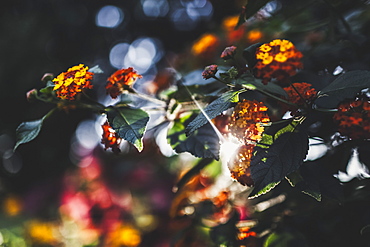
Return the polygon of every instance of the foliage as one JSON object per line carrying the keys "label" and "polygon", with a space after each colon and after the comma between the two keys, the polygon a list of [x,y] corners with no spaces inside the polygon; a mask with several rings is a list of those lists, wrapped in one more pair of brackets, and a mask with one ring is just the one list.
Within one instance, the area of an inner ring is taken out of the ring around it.
{"label": "foliage", "polygon": [[[320,47],[330,45],[332,41],[344,37],[357,52],[361,51],[341,12],[330,1],[311,1],[307,3],[324,7],[331,11],[329,19],[308,23],[302,5],[296,13],[284,5],[273,14],[264,17],[279,28],[272,32],[268,22],[258,22],[258,16],[263,14],[263,8],[269,1],[248,1],[240,14],[235,30],[246,28],[245,23],[265,31],[267,36],[263,39],[238,43],[235,51],[224,57],[223,65],[207,64],[203,73],[198,68],[185,72],[176,71],[175,81],[167,82],[168,88],[147,95],[134,86],[143,78],[130,67],[119,70],[109,77],[97,65],[89,70],[81,64],[68,70],[68,76],[46,81],[45,87],[29,95],[29,100],[40,101],[54,105],[54,109],[40,119],[21,123],[17,129],[17,139],[14,150],[37,138],[43,128],[47,128],[47,119],[61,111],[85,110],[107,120],[114,132],[105,143],[105,149],[111,147],[118,158],[122,158],[114,147],[121,144],[121,140],[139,152],[145,153],[146,140],[153,139],[150,133],[161,130],[166,125],[164,138],[176,154],[190,153],[198,163],[184,173],[177,184],[177,192],[172,204],[171,217],[185,226],[179,230],[175,243],[189,244],[186,239],[196,229],[218,246],[240,246],[254,239],[265,230],[262,224],[245,227],[237,226],[251,219],[241,219],[227,191],[208,198],[205,192],[214,181],[208,181],[202,173],[209,166],[214,165],[213,160],[222,160],[224,167],[233,163],[233,178],[238,181],[252,181],[251,186],[240,185],[229,177],[225,178],[218,173],[208,180],[224,179],[245,189],[244,199],[262,200],[287,184],[294,188],[284,187],[283,191],[275,192],[282,194],[297,190],[319,201],[332,200],[344,203],[356,199],[346,197],[340,175],[354,157],[359,157],[359,162],[369,168],[368,155],[369,140],[362,135],[351,135],[340,131],[355,125],[365,132],[370,132],[369,128],[356,123],[369,121],[370,113],[368,103],[364,103],[362,115],[348,110],[348,122],[331,120],[343,102],[362,97],[369,102],[370,72],[343,57],[339,60],[323,56],[323,61],[317,62],[317,54]],[[306,239],[293,231],[279,228],[274,230],[264,241],[263,246],[306,245]],[[242,115],[235,111],[237,103],[257,101],[268,109],[269,123],[263,122],[245,109]],[[235,121],[234,125],[240,130],[238,148],[226,150],[233,157],[224,161],[222,147],[234,141],[230,129],[232,116]],[[118,100],[105,104],[90,95],[89,91],[104,83],[107,96]],[[308,159],[308,155],[314,148],[313,139],[328,150],[320,156]],[[304,97],[305,93],[293,84],[310,82],[315,90],[310,91],[309,99]],[[243,145],[248,145],[250,156],[236,152]],[[367,53],[367,57],[358,57],[356,63],[367,64],[369,57]],[[297,99],[291,99],[284,87],[296,92]],[[109,78],[107,83],[94,76],[99,73]],[[334,37],[325,37],[322,33],[323,26]],[[196,200],[191,195],[196,192],[205,193]],[[334,47],[329,51],[340,56]],[[94,86],[84,84],[92,79]],[[212,56],[219,63],[219,54]],[[314,39],[313,34],[319,35],[318,40]],[[336,23],[336,28],[330,29]]]}

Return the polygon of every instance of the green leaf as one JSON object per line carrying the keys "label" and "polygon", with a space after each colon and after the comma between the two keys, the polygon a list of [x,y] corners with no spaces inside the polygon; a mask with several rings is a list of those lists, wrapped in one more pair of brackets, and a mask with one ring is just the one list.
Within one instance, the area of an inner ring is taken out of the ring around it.
{"label": "green leaf", "polygon": [[121,138],[131,143],[140,151],[142,151],[143,147],[142,139],[144,134],[146,130],[146,126],[149,120],[149,116],[144,110],[127,107],[113,108],[115,107],[109,107],[107,112],[108,120],[111,126],[118,134]]}
{"label": "green leaf", "polygon": [[370,71],[357,70],[355,71],[350,71],[345,73],[341,75],[326,87],[318,93],[318,97],[315,101],[315,103],[318,107],[325,108],[336,108],[339,103],[346,99],[354,98],[356,94],[360,92],[361,90],[366,88],[370,88]]}
{"label": "green leaf", "polygon": [[300,246],[305,247],[309,246],[305,238],[301,233],[294,229],[295,228],[291,229],[285,228],[287,229],[280,229],[275,232],[272,232],[265,240],[263,244],[263,247],[280,247],[295,246]]}
{"label": "green leaf", "polygon": [[37,137],[40,131],[46,116],[44,116],[44,117],[38,120],[23,122],[17,127],[16,132],[16,143],[14,149],[15,151],[19,145],[22,144],[26,143],[31,141]]}
{"label": "green leaf", "polygon": [[198,129],[190,136],[186,136],[185,131],[185,126],[193,119],[194,115],[188,114],[182,118],[174,121],[172,128],[169,129],[167,139],[168,137],[168,141],[177,153],[188,152],[196,157],[203,158],[210,158],[218,160],[219,158],[219,152],[220,146],[219,139],[216,133],[212,127],[209,123],[203,126]]}
{"label": "green leaf", "polygon": [[318,201],[321,201],[322,197],[320,187],[318,181],[313,179],[310,179],[310,177],[303,178],[299,170],[293,172],[286,176],[286,178],[289,183],[292,187],[296,187],[298,189],[302,192],[312,197]]}
{"label": "green leaf", "polygon": [[255,90],[268,92],[271,93],[280,95],[285,97],[289,97],[288,96],[285,90],[281,87],[276,84],[272,83],[271,82],[266,85],[261,82],[263,81],[254,77],[253,77],[251,73],[247,72],[248,73],[244,73],[241,77],[237,79],[235,83],[251,89],[251,85],[255,86]]}
{"label": "green leaf", "polygon": [[201,112],[196,118],[187,125],[185,133],[188,135],[192,134],[193,132],[209,122],[209,119],[213,119],[224,111],[232,107],[234,102],[235,103],[239,101],[239,95],[240,93],[245,91],[246,90],[242,90],[238,91],[230,91],[223,94],[217,99],[211,102],[204,110],[205,114],[206,112],[207,117]]}
{"label": "green leaf", "polygon": [[243,24],[243,23],[255,14],[271,0],[248,0],[247,4],[244,7],[242,12],[239,17],[239,20],[237,24],[236,28]]}
{"label": "green leaf", "polygon": [[219,73],[219,75],[221,78],[223,80],[228,83],[229,83],[233,80],[238,76],[238,71],[235,67],[231,67],[230,69],[225,72],[221,73]]}
{"label": "green leaf", "polygon": [[252,181],[254,181],[254,188],[249,197],[252,198],[256,197],[269,191],[277,185],[284,177],[298,169],[301,165],[307,153],[308,147],[308,137],[306,133],[297,131],[296,127],[300,121],[293,121],[293,122],[276,132],[275,135],[268,137],[269,134],[264,133],[262,140],[258,143],[254,149],[254,153],[250,164]]}
{"label": "green leaf", "polygon": [[266,185],[266,186],[259,190],[255,190],[255,189],[252,191],[248,197],[249,199],[253,199],[258,197],[262,195],[267,193],[277,186],[280,182],[273,182],[271,183]]}
{"label": "green leaf", "polygon": [[53,89],[54,89],[55,84],[51,81],[47,81],[46,86],[43,88],[39,90],[40,94],[38,97],[40,99],[44,101],[52,101],[55,97],[55,93]]}
{"label": "green leaf", "polygon": [[256,50],[256,49],[262,45],[264,43],[260,42],[252,45],[244,49],[243,53],[243,57],[247,60],[248,66],[252,68],[253,67],[254,67],[257,62],[256,55],[255,56]]}
{"label": "green leaf", "polygon": [[303,178],[303,182],[297,183],[296,187],[306,194],[310,195],[316,199],[320,199],[321,195],[338,201],[338,202],[342,202],[344,198],[344,194],[343,187],[338,179],[334,177],[332,172],[325,167],[330,159],[325,159],[325,158],[318,161],[310,162],[306,162],[300,167],[299,172]]}

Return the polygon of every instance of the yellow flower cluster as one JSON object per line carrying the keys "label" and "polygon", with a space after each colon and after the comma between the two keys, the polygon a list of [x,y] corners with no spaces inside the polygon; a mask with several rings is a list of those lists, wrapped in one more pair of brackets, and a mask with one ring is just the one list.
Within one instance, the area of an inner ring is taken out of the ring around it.
{"label": "yellow flower cluster", "polygon": [[91,81],[94,73],[88,71],[88,67],[83,64],[80,64],[68,69],[67,72],[63,72],[53,79],[53,81],[55,84],[53,90],[56,91],[57,97],[68,100],[74,100],[76,94],[80,92],[85,88],[91,89],[92,87]]}
{"label": "yellow flower cluster", "polygon": [[266,112],[268,109],[262,102],[246,100],[238,103],[235,108],[230,120],[229,127],[231,134],[238,138],[243,144],[237,151],[237,155],[228,164],[229,169],[233,178],[243,185],[251,186],[254,184],[251,177],[250,164],[254,148],[257,142],[262,138],[262,134],[264,130],[262,123],[268,123],[270,120]]}
{"label": "yellow flower cluster", "polygon": [[268,43],[261,45],[256,51],[256,58],[258,61],[254,67],[254,71],[255,77],[262,79],[264,84],[267,84],[272,78],[276,78],[277,80],[282,81],[287,78],[296,74],[297,70],[303,68],[303,65],[300,60],[304,56],[295,47],[289,40],[285,40],[276,39]]}
{"label": "yellow flower cluster", "polygon": [[264,127],[260,123],[268,123],[270,120],[266,112],[268,109],[262,102],[246,100],[242,100],[244,101],[238,103],[234,109],[229,126],[231,133],[236,137],[245,143],[254,143],[261,139],[261,135],[264,131]]}

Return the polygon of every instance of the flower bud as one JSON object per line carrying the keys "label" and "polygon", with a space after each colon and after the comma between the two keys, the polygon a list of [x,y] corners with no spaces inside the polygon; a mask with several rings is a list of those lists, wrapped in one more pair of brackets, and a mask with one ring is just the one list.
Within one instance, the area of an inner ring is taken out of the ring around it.
{"label": "flower bud", "polygon": [[42,82],[47,83],[45,82],[50,81],[54,78],[54,74],[50,73],[45,73],[41,79]]}
{"label": "flower bud", "polygon": [[225,60],[232,59],[230,58],[234,57],[236,51],[236,47],[234,46],[229,46],[231,47],[226,47],[223,52],[222,52],[220,57]]}
{"label": "flower bud", "polygon": [[218,70],[218,66],[216,65],[210,65],[204,68],[206,69],[202,72],[202,76],[204,79],[208,79],[214,77]]}
{"label": "flower bud", "polygon": [[38,91],[36,89],[32,89],[26,93],[26,97],[29,102],[35,101],[34,100],[38,97],[37,96]]}

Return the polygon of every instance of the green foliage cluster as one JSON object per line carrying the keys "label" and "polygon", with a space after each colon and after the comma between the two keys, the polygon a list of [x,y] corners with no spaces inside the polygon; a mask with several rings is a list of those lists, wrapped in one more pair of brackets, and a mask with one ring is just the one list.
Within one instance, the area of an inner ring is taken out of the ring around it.
{"label": "green foliage cluster", "polygon": [[[268,106],[272,121],[270,125],[265,127],[261,140],[257,142],[250,164],[251,175],[254,185],[248,198],[255,198],[269,192],[285,179],[294,187],[320,201],[327,197],[341,202],[345,201],[343,187],[340,181],[331,176],[344,167],[329,167],[330,172],[313,171],[314,165],[328,163],[332,160],[338,160],[344,149],[349,150],[347,157],[340,157],[346,166],[352,154],[351,150],[356,149],[359,153],[359,160],[369,166],[368,155],[369,140],[354,140],[335,134],[337,128],[331,119],[339,104],[348,99],[353,99],[359,93],[370,88],[370,71],[361,69],[348,69],[343,65],[344,70],[337,75],[331,76],[332,80],[324,85],[315,85],[318,93],[314,100],[302,106],[290,102],[282,84],[278,80],[264,84],[254,76],[252,68],[256,62],[254,56],[256,49],[263,43],[257,43],[250,46],[236,49],[241,55],[240,62],[228,61],[227,66],[220,66],[214,78],[207,80],[177,74],[179,79],[170,87],[156,96],[144,95],[134,89],[126,91],[114,105],[105,106],[92,99],[85,93],[75,101],[59,100],[55,95],[52,82],[48,81],[45,87],[34,94],[34,99],[57,105],[54,109],[40,119],[21,123],[17,130],[17,141],[15,148],[36,138],[43,127],[47,127],[47,119],[59,109],[74,107],[89,110],[100,115],[106,115],[109,122],[119,137],[134,145],[139,152],[144,149],[143,140],[149,127],[152,109],[164,112],[162,121],[156,123],[151,129],[167,127],[167,140],[176,153],[188,152],[203,161],[185,174],[178,184],[179,191],[193,177],[214,160],[220,160],[220,147],[226,138],[215,127],[212,120],[223,114],[229,114],[237,103],[246,100],[254,100],[263,101]],[[334,10],[336,6],[330,1],[322,1],[332,8],[332,19],[327,19],[301,26],[302,30],[314,30],[334,21],[340,22],[345,30],[349,28],[344,19],[340,18]],[[306,156],[311,146],[308,141],[318,138],[321,142],[331,150],[314,160],[307,160]],[[248,1],[239,19],[240,26],[269,1]],[[290,241],[292,236],[275,233],[270,235],[266,241],[264,246],[279,246]],[[305,61],[313,64],[318,51],[314,49],[309,51],[303,51]],[[284,106],[294,107],[298,110],[291,117],[284,117]],[[305,78],[304,71],[291,79],[301,83]],[[214,237],[219,244],[229,242],[216,234]],[[96,67],[91,70],[95,73],[105,73]],[[140,108],[135,105],[139,100],[146,106]],[[328,78],[328,74],[322,74],[322,82]],[[328,53],[336,53],[336,49],[328,49]],[[325,65],[330,68],[332,61],[328,61]],[[306,4],[316,4],[314,0]],[[282,18],[276,13],[276,19]],[[198,69],[195,73],[202,74]],[[213,228],[214,233],[219,229]]]}

